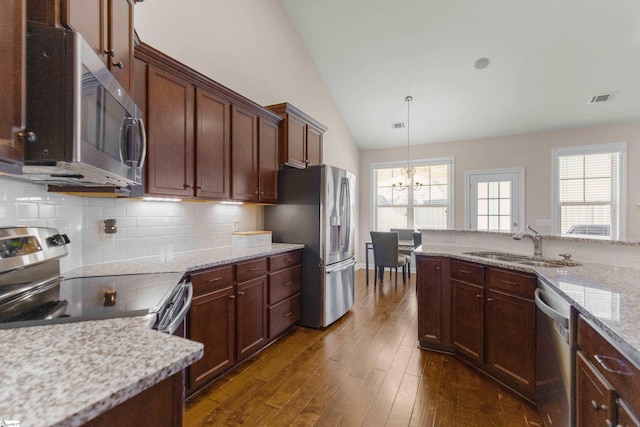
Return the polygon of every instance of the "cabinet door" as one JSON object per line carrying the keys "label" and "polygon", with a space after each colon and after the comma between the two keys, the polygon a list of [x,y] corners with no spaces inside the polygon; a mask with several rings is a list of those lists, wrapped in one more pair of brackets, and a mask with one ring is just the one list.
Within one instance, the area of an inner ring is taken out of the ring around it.
{"label": "cabinet door", "polygon": [[195,195],[199,197],[225,200],[230,198],[231,178],[230,161],[231,157],[230,132],[230,104],[225,99],[203,89],[196,88],[196,122]]}
{"label": "cabinet door", "polygon": [[247,201],[257,201],[258,191],[257,187],[258,181],[256,176],[257,170],[257,116],[253,113],[237,106],[232,106],[232,199]]}
{"label": "cabinet door", "polygon": [[134,29],[133,22],[133,7],[128,0],[108,0],[108,24],[107,51],[111,52],[107,59],[110,71],[127,91],[131,90],[133,70],[132,68],[133,52]]}
{"label": "cabinet door", "polygon": [[305,121],[293,114],[287,114],[287,136],[286,157],[285,162],[292,162],[298,164],[304,164],[306,157],[306,125]]}
{"label": "cabinet door", "polygon": [[616,427],[640,427],[640,420],[634,415],[633,411],[625,401],[621,399],[618,399],[617,404],[617,412],[618,418],[617,422]]}
{"label": "cabinet door", "polygon": [[319,165],[322,164],[322,153],[323,135],[322,131],[313,127],[314,126],[307,126],[307,131],[306,156],[307,166]]}
{"label": "cabinet door", "polygon": [[258,159],[259,165],[259,169],[258,173],[259,181],[258,185],[259,191],[258,201],[262,203],[277,203],[277,186],[278,154],[277,148],[278,140],[278,125],[263,119],[259,119],[260,126],[259,131],[259,155]]}
{"label": "cabinet door", "polygon": [[109,57],[106,53],[108,47],[107,36],[108,27],[107,0],[62,0],[61,19],[62,23],[80,33],[85,40],[93,49],[96,54],[107,64]]}
{"label": "cabinet door", "polygon": [[188,318],[188,339],[204,343],[204,356],[189,367],[189,389],[194,390],[211,378],[228,368],[235,362],[234,352],[235,346],[235,294],[233,286],[229,286],[193,299]]}
{"label": "cabinet door", "polygon": [[453,306],[452,317],[453,342],[456,349],[456,353],[460,354],[480,363],[484,362],[484,291],[483,287],[452,279],[451,281]]}
{"label": "cabinet door", "polygon": [[249,356],[267,343],[267,321],[266,317],[267,309],[266,299],[267,293],[267,278],[265,276],[246,282],[237,284],[237,359],[241,360]]}
{"label": "cabinet door", "polygon": [[19,173],[24,157],[24,150],[23,141],[17,137],[18,132],[24,131],[25,115],[25,48],[25,14],[26,9],[24,0],[1,0],[2,13],[0,13],[0,95],[0,147],[0,172]]}
{"label": "cabinet door", "polygon": [[610,425],[613,421],[612,409],[614,408],[614,392],[608,382],[596,371],[588,360],[578,351],[576,359],[576,427],[582,427],[601,426]]}
{"label": "cabinet door", "polygon": [[443,285],[448,279],[448,266],[445,258],[418,257],[417,264],[418,321],[418,332],[420,343],[423,347],[434,348],[442,350],[450,350],[451,343],[450,330],[450,294],[448,289],[444,289]]}
{"label": "cabinet door", "polygon": [[535,398],[535,366],[536,310],[534,302],[500,292],[489,290],[487,294],[486,305],[486,325],[485,323],[487,367],[496,377],[531,399]]}
{"label": "cabinet door", "polygon": [[194,88],[190,83],[176,76],[149,65],[148,69],[147,120],[148,147],[146,192],[153,195],[189,196],[193,195],[193,186],[194,140],[193,136],[194,94]]}

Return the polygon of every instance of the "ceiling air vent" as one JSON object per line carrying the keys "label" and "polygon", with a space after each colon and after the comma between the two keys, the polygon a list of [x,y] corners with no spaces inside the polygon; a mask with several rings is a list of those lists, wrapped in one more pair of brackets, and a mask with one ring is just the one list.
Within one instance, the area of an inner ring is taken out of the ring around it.
{"label": "ceiling air vent", "polygon": [[592,104],[605,102],[612,101],[614,97],[615,93],[614,91],[613,93],[609,93],[603,94],[593,95],[590,99],[589,103]]}
{"label": "ceiling air vent", "polygon": [[400,129],[405,127],[405,123],[403,122],[394,122],[396,123],[391,123],[392,128],[395,129]]}

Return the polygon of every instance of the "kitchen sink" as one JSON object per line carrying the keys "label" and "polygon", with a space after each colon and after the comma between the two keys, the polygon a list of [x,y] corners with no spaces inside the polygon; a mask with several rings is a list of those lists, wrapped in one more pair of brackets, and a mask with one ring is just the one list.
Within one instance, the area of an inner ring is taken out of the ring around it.
{"label": "kitchen sink", "polygon": [[537,267],[554,268],[571,267],[581,265],[572,261],[543,259],[529,256],[497,252],[488,252],[465,252],[464,254],[487,259],[512,263]]}

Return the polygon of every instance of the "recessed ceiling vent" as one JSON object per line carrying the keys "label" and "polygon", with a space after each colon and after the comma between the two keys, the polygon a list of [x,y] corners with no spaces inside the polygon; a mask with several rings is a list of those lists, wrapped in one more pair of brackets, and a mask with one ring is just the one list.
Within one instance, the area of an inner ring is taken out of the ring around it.
{"label": "recessed ceiling vent", "polygon": [[605,102],[609,102],[613,100],[615,96],[615,92],[611,93],[609,93],[603,94],[593,95],[590,99],[589,103],[592,104],[600,103]]}
{"label": "recessed ceiling vent", "polygon": [[392,128],[395,129],[400,129],[405,127],[405,123],[403,122],[394,122],[396,123],[391,123]]}

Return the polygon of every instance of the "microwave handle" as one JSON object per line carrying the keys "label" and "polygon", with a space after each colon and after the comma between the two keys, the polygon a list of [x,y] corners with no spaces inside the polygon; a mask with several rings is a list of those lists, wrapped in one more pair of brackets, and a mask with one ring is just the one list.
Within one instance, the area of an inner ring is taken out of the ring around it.
{"label": "microwave handle", "polygon": [[146,159],[147,149],[147,138],[143,120],[137,117],[136,122],[139,128],[141,137],[142,145],[142,152],[140,156],[140,159],[138,163],[138,168],[141,169],[143,168]]}
{"label": "microwave handle", "polygon": [[125,147],[129,142],[129,138],[124,136],[129,134],[129,132],[121,130],[137,126],[141,142],[141,152],[139,158],[134,162],[137,164],[136,169],[142,169],[146,158],[147,148],[147,140],[143,120],[140,118],[127,117],[123,119],[123,124],[121,128],[120,147],[120,160],[122,164],[129,166],[129,163],[133,163],[134,159],[125,158],[124,154],[125,152]]}

